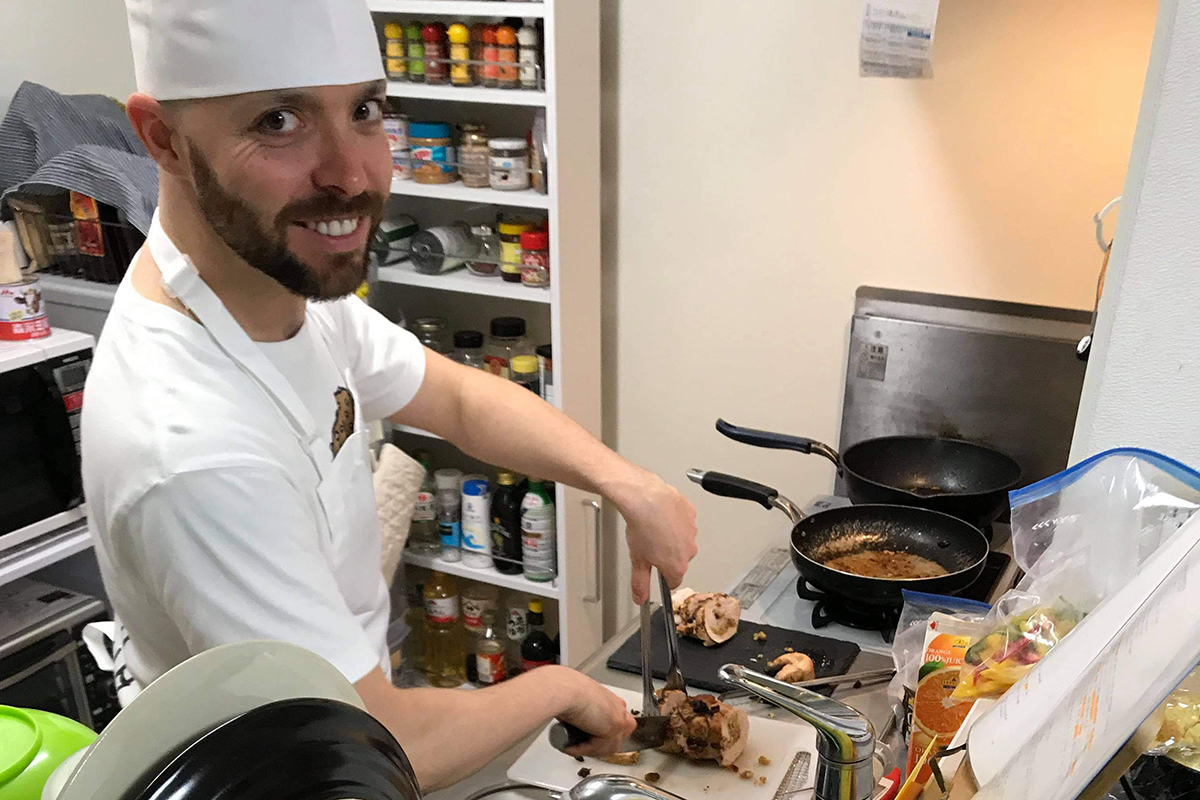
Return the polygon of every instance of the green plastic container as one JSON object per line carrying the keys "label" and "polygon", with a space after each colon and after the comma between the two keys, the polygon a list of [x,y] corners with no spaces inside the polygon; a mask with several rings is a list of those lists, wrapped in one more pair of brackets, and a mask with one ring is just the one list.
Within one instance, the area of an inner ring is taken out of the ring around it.
{"label": "green plastic container", "polygon": [[0,705],[0,800],[39,800],[44,785],[51,774],[65,759],[90,744],[97,738],[95,733],[76,721],[48,712]]}

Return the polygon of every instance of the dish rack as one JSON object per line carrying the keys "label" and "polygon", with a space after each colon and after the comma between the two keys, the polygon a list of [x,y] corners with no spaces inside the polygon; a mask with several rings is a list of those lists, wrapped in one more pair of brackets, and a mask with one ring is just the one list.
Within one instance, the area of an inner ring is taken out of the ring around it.
{"label": "dish rack", "polygon": [[99,219],[80,219],[68,212],[59,212],[46,207],[57,204],[57,197],[39,197],[36,202],[26,197],[11,197],[7,202],[12,212],[19,241],[29,261],[25,273],[49,274],[103,284],[114,285],[120,283],[134,255],[146,238],[137,228],[117,220],[117,212],[112,207],[97,203]]}

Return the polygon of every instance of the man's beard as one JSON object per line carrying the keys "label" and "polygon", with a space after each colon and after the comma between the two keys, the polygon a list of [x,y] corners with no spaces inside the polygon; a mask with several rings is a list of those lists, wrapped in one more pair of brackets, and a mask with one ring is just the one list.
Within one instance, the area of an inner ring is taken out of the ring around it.
{"label": "man's beard", "polygon": [[252,267],[267,275],[295,294],[314,300],[331,300],[346,296],[356,290],[367,277],[369,247],[360,252],[330,254],[331,269],[322,272],[306,264],[288,249],[286,239],[289,227],[298,220],[368,217],[370,226],[367,241],[371,241],[382,217],[384,198],[375,192],[364,192],[354,197],[325,194],[290,203],[278,213],[273,230],[264,229],[259,222],[258,215],[250,205],[221,186],[211,166],[193,143],[189,149],[199,207],[207,222],[225,244]]}

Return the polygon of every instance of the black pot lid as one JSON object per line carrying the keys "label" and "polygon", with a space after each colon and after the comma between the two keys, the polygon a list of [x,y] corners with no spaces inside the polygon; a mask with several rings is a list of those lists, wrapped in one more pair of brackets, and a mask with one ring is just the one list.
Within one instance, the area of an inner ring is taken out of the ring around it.
{"label": "black pot lid", "polygon": [[253,709],[199,736],[162,761],[129,787],[120,800],[367,800],[420,800],[419,785],[406,755],[389,731],[368,713],[353,706],[329,699],[304,698],[279,701]]}

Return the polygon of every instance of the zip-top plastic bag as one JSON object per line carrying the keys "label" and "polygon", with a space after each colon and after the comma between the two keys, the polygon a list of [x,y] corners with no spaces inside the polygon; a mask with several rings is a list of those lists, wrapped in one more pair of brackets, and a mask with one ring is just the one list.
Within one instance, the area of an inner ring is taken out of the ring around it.
{"label": "zip-top plastic bag", "polygon": [[1200,506],[1200,474],[1178,462],[1147,449],[1123,448],[1100,453],[1062,472],[1010,494],[1013,549],[1018,564],[1026,573],[1015,589],[1000,597],[983,626],[987,633],[973,641],[964,658],[959,682],[952,697],[961,700],[1000,695],[1022,678],[1092,609],[1131,579],[1141,566]]}

